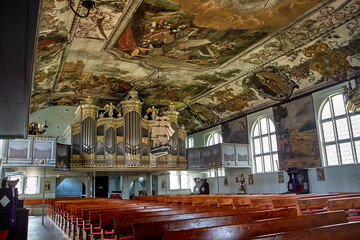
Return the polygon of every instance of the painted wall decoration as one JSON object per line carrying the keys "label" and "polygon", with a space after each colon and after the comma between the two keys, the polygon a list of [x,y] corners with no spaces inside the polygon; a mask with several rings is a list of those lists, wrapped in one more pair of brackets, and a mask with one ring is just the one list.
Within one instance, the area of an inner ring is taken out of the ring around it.
{"label": "painted wall decoration", "polygon": [[275,100],[284,100],[290,98],[295,88],[299,88],[299,85],[292,80],[290,80],[288,76],[283,72],[279,69],[271,66],[268,66],[262,70],[255,73],[249,77],[245,79],[245,84],[254,89],[259,93],[259,95],[265,98],[269,98]]}
{"label": "painted wall decoration", "polygon": [[273,108],[274,120],[276,129],[279,160],[279,170],[286,170],[295,167],[300,169],[320,167],[321,163],[319,149],[317,132],[312,99],[311,95]]}
{"label": "painted wall decoration", "polygon": [[221,125],[222,129],[221,131],[224,144],[225,143],[233,143],[248,144],[248,136],[247,121],[247,117],[243,117],[229,122],[227,122]]}

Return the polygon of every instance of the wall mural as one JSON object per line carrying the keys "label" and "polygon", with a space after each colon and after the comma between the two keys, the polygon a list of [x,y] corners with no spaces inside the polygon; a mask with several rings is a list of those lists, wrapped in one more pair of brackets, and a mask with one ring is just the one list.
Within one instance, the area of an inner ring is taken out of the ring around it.
{"label": "wall mural", "polygon": [[307,96],[289,103],[280,105],[280,106],[273,108],[274,119],[277,133],[278,150],[279,160],[279,170],[286,170],[291,167],[296,167],[300,169],[305,168],[311,168],[320,167],[321,165],[315,116],[313,107],[312,96]]}
{"label": "wall mural", "polygon": [[166,107],[171,101],[180,112],[179,121],[188,131],[199,130],[257,110],[345,80],[350,75],[360,75],[360,32],[359,23],[360,3],[356,0],[282,0],[257,0],[253,1],[217,0],[141,0],[99,1],[86,19],[76,19],[65,0],[44,0],[38,39],[36,66],[31,103],[31,112],[54,105],[78,105],[90,94],[99,105],[111,102],[118,104],[131,89],[137,90],[146,107]]}
{"label": "wall mural", "polygon": [[232,121],[227,122],[221,125],[222,129],[222,134],[223,142],[226,143],[231,143],[248,144],[248,136],[247,119],[246,117],[242,117]]}

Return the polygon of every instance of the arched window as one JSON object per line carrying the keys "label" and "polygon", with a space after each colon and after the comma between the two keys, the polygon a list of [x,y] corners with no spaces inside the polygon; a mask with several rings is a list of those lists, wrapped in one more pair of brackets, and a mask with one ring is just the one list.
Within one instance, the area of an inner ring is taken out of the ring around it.
{"label": "arched window", "polygon": [[319,124],[323,155],[323,160],[324,166],[330,166],[359,163],[357,159],[360,157],[360,114],[350,113],[345,107],[345,98],[343,94],[336,94],[325,99],[319,111]]}
{"label": "arched window", "polygon": [[253,162],[254,172],[257,173],[278,171],[278,153],[276,137],[274,124],[271,119],[267,118],[261,118],[256,121],[253,126],[251,135],[252,143]]}
{"label": "arched window", "polygon": [[188,148],[193,148],[194,146],[194,138],[188,138]]}
{"label": "arched window", "polygon": [[222,137],[218,132],[214,132],[212,133],[208,136],[206,146],[210,146],[220,143],[222,143]]}

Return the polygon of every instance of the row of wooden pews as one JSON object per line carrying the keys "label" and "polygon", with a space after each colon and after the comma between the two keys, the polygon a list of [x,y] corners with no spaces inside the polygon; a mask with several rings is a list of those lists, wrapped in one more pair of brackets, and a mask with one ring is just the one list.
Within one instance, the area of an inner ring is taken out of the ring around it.
{"label": "row of wooden pews", "polygon": [[343,194],[337,193],[329,194],[307,194],[303,195],[285,194],[227,195],[189,195],[167,196],[142,196],[132,200],[99,198],[93,199],[55,199],[48,202],[48,213],[52,220],[72,239],[102,239],[106,240],[121,239],[219,239],[334,239],[360,239],[360,215],[360,194],[356,193]]}

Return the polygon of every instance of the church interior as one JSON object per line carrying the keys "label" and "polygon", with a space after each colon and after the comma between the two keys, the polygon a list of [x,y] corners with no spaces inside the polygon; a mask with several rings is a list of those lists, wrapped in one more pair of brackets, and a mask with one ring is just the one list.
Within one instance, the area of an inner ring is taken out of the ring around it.
{"label": "church interior", "polygon": [[[5,229],[9,239],[29,239],[27,217],[45,215],[66,239],[326,239],[360,239],[360,114],[360,2],[355,0],[51,0],[6,1],[0,11],[0,75],[2,86],[0,90],[0,177],[2,184],[0,199],[0,214],[9,220],[0,220],[0,236]],[[102,214],[103,222],[109,221],[110,226],[87,229],[84,209],[99,208],[100,204],[110,212],[122,208],[123,213]],[[259,221],[270,218],[273,230],[239,234],[243,228],[258,228]],[[306,225],[316,217],[327,219],[322,225]],[[177,219],[154,214],[158,211],[172,213]],[[218,225],[210,225],[208,219],[216,219]],[[178,227],[185,223],[194,227]],[[27,222],[20,221],[23,213]],[[153,236],[146,235],[153,230]]]}

